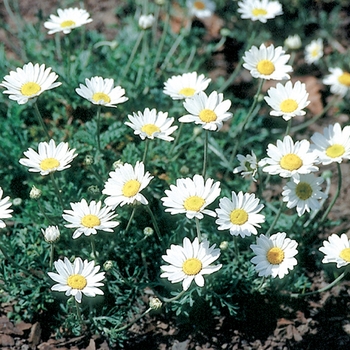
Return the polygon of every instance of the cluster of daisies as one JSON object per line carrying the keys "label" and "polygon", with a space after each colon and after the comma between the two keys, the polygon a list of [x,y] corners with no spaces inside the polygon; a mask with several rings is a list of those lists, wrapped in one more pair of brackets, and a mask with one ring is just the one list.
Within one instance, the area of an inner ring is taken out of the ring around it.
{"label": "cluster of daisies", "polygon": [[[323,134],[317,133],[311,137],[312,144],[307,140],[295,141],[288,135],[274,145],[268,144],[267,157],[258,162],[254,152],[246,156],[238,155],[240,166],[233,171],[244,176],[251,175],[255,180],[259,169],[271,175],[276,175],[289,180],[283,188],[282,197],[288,208],[296,208],[299,217],[310,210],[320,210],[320,202],[326,198],[321,187],[323,179],[313,174],[319,170],[319,166],[341,161],[350,157],[350,125],[343,128],[338,123],[327,127]],[[208,208],[221,195],[220,183],[196,174],[191,178],[178,178],[161,199],[166,211],[172,215],[183,214],[190,220],[201,220],[206,215],[216,218],[217,230],[227,231],[233,236],[245,237],[258,234],[257,228],[265,221],[265,216],[260,213],[264,207],[254,194],[232,191],[230,197],[219,198],[219,207],[214,210]],[[146,169],[143,162],[138,161],[135,165],[127,163],[117,165],[109,175],[102,192],[105,196],[104,203],[93,201],[89,203],[84,199],[79,202],[70,203],[70,209],[64,209],[62,216],[66,227],[73,230],[72,238],[95,235],[98,231],[113,232],[118,225],[116,208],[126,205],[148,205],[148,201],[143,192],[154,178]],[[267,91],[266,102],[272,109],[270,114],[288,121],[297,116],[303,116],[309,103],[305,85],[297,80],[293,85],[289,74],[294,70],[287,63],[290,57],[282,47],[266,46],[262,43],[260,47],[253,47],[243,55],[244,65],[254,78],[265,80],[289,80],[284,84],[279,83]],[[178,120],[183,123],[194,123],[209,131],[219,131],[225,122],[232,117],[230,101],[224,99],[223,94],[216,91],[205,94],[211,80],[194,72],[171,77],[165,82],[163,92],[174,100],[182,100],[185,113]],[[218,271],[223,265],[212,265],[220,257],[220,250],[206,240],[201,240],[197,237],[192,241],[186,236],[181,245],[171,245],[162,258],[167,264],[161,266],[161,276],[173,283],[182,282],[182,290],[187,290],[193,281],[201,288],[205,282],[203,276]],[[104,274],[94,262],[77,258],[72,262],[65,258],[54,263],[57,273],[49,272],[49,276],[57,283],[51,289],[64,292],[81,303],[82,295],[93,296],[102,294]],[[270,236],[261,234],[250,247],[255,256],[251,260],[259,275],[283,278],[296,264],[297,242],[287,237],[286,232],[278,232]],[[7,89],[4,93],[19,104],[24,104],[46,91],[60,86],[57,75],[44,65],[30,63],[8,74],[0,85]],[[66,143],[40,142],[37,151],[31,148],[24,152],[25,158],[20,159],[20,163],[43,176],[69,168],[77,153]],[[169,142],[174,139],[171,135],[178,127],[172,125],[175,118],[168,118],[167,113],[148,108],[128,116],[129,121],[125,122],[142,140],[157,138]],[[114,85],[114,80],[96,76],[88,79],[75,90],[77,94],[94,104],[113,108],[128,100],[122,87]],[[68,34],[73,29],[93,21],[86,10],[71,8],[66,10],[59,9],[44,25],[50,34],[61,32]],[[278,1],[261,0],[243,0],[237,3],[242,18],[263,22],[283,14],[282,7]],[[336,262],[339,267],[350,263],[350,241],[344,233],[340,237],[333,233],[320,249],[325,255],[323,262]],[[331,74],[324,79],[324,83],[330,85],[333,93],[345,96],[350,85],[350,74],[338,68],[330,68]],[[187,0],[191,15],[201,18],[210,16],[215,9],[215,4],[209,0],[199,1]],[[11,203],[9,197],[2,198],[3,192],[0,187],[0,227],[5,228],[4,220],[11,217]],[[60,236],[59,226],[50,226],[42,230],[46,241],[53,244]],[[311,58],[305,58],[311,63],[322,57],[322,40],[308,49]],[[142,30],[152,26],[154,18],[146,15],[138,20]],[[288,38],[289,48],[295,49],[300,45],[298,37]]]}

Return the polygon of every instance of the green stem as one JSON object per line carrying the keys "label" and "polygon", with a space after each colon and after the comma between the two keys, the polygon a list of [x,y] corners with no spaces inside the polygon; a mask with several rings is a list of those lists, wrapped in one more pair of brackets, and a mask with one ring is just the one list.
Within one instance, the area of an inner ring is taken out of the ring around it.
{"label": "green stem", "polygon": [[51,243],[50,246],[51,246],[50,249],[50,260],[49,265],[50,269],[52,269],[54,257],[54,243]]}
{"label": "green stem", "polygon": [[[140,83],[143,73],[146,62],[146,58],[148,54],[149,49],[148,45],[148,41],[147,34],[145,34],[142,39],[142,46],[141,53],[140,57],[139,64],[135,86],[138,86]],[[145,30],[144,30],[145,32],[147,31]]]}
{"label": "green stem", "polygon": [[202,239],[201,237],[200,224],[200,223],[198,218],[196,216],[195,218],[196,228],[197,236],[200,243]]}
{"label": "green stem", "polygon": [[285,136],[289,135],[291,129],[291,125],[292,119],[289,119],[287,123],[286,131],[285,132]]}
{"label": "green stem", "polygon": [[52,181],[56,194],[59,200],[60,204],[62,208],[63,211],[64,208],[64,204],[62,198],[61,193],[58,186],[56,181],[54,177],[54,173],[52,171],[50,174],[50,177]]}
{"label": "green stem", "polygon": [[58,61],[62,62],[62,52],[61,45],[60,32],[59,32],[55,34],[55,38],[56,52]]}
{"label": "green stem", "polygon": [[162,240],[161,235],[158,224],[157,223],[156,219],[152,211],[149,206],[150,205],[146,205],[146,209],[151,217],[152,222],[157,236],[159,241],[162,245],[163,249],[164,248],[164,244]]}
{"label": "green stem", "polygon": [[124,232],[125,235],[128,231],[130,227],[134,216],[136,211],[136,207],[133,207],[133,209],[129,219],[128,223]]}
{"label": "green stem", "polygon": [[334,196],[332,201],[320,220],[319,225],[323,223],[326,218],[334,205],[340,193],[342,184],[342,176],[340,163],[337,163],[338,177],[338,184],[336,193]]}
{"label": "green stem", "polygon": [[146,163],[147,156],[149,145],[149,140],[147,137],[145,140],[145,147],[142,161],[145,165]]}
{"label": "green stem", "polygon": [[97,108],[97,117],[96,115],[97,121],[97,128],[96,133],[97,145],[97,149],[100,153],[101,151],[100,137],[100,133],[101,115],[101,106],[100,104]]}
{"label": "green stem", "polygon": [[161,53],[164,46],[165,40],[167,36],[167,31],[169,23],[169,19],[170,17],[168,11],[166,11],[166,15],[163,26],[163,30],[162,34],[155,58],[153,65],[153,66],[154,71],[157,67],[158,63],[159,62]]}
{"label": "green stem", "polygon": [[280,207],[276,215],[274,220],[269,229],[266,233],[265,235],[268,237],[269,237],[275,226],[284,208],[284,206],[285,206],[283,201],[281,199],[280,206]]}
{"label": "green stem", "polygon": [[234,236],[234,243],[235,257],[237,264],[239,261],[239,256],[240,256],[239,252],[238,241],[238,237],[236,236]]}
{"label": "green stem", "polygon": [[113,329],[114,332],[119,332],[129,328],[135,323],[149,313],[152,309],[153,308],[148,308],[145,312],[140,315],[132,321],[125,325],[119,328]]}
{"label": "green stem", "polygon": [[209,135],[209,131],[207,130],[205,130],[204,148],[203,166],[202,175],[204,179],[206,175],[207,164],[208,158],[208,147]]}
{"label": "green stem", "polygon": [[75,305],[76,309],[77,317],[81,326],[84,326],[84,323],[82,317],[79,303],[78,303],[75,298]]}
{"label": "green stem", "polygon": [[170,155],[172,154],[179,141],[182,131],[184,123],[180,123],[176,137],[173,143],[172,147],[170,151]]}
{"label": "green stem", "polygon": [[47,129],[40,112],[36,100],[33,105],[34,107],[34,111],[38,121],[42,128],[48,140],[50,140],[50,136]]}
{"label": "green stem", "polygon": [[91,244],[92,254],[95,261],[97,261],[97,257],[96,248],[94,236],[91,235],[90,237],[92,238],[90,240]]}
{"label": "green stem", "polygon": [[176,296],[172,298],[162,298],[162,301],[166,303],[169,303],[177,300],[184,295],[186,291],[184,290],[182,291]]}

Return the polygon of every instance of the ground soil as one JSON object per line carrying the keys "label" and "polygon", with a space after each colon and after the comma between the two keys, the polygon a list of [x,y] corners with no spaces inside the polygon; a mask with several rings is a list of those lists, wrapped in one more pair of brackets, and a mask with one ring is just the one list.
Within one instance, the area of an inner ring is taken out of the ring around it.
{"label": "ground soil", "polygon": [[[130,328],[126,349],[178,350],[195,349],[225,349],[229,350],[238,349],[301,349],[327,350],[332,349],[350,349],[350,294],[349,290],[350,281],[345,280],[330,290],[312,297],[280,305],[275,305],[261,297],[256,300],[259,312],[248,315],[246,324],[237,323],[232,317],[225,315],[207,321],[208,329],[192,330],[189,324],[175,324],[173,319],[161,313],[146,317]],[[12,305],[0,304],[0,348],[5,349],[39,349],[43,350],[66,349],[110,349],[111,347],[101,334],[92,336],[87,332],[83,336],[57,340],[55,334],[47,334],[45,322],[32,324],[23,322],[14,324],[6,316]],[[94,21],[90,26],[106,33],[111,40],[117,31],[118,20],[114,11],[117,1],[104,0],[100,1],[89,0],[84,2],[88,11],[93,14]],[[350,228],[350,208],[348,202],[350,187],[350,178],[347,164],[341,164],[344,176],[342,192],[331,213],[331,219],[339,222],[336,232],[347,232]],[[55,12],[61,2],[55,0],[40,2],[33,0],[20,0],[20,9],[26,21],[36,21],[36,15],[40,7],[44,18]],[[312,104],[308,107],[312,113],[317,114],[323,107],[322,90],[318,80],[313,75],[300,78],[306,82]],[[210,74],[214,78],[219,75],[227,75],[230,65],[225,56],[225,47],[214,56],[213,70]],[[316,290],[325,286],[327,278],[321,271],[309,272],[313,283],[311,289]],[[208,37],[214,39],[220,28],[221,23],[219,18],[212,18],[204,23],[208,31]],[[324,126],[334,122],[331,110],[322,120],[310,127],[312,131],[321,131]],[[9,55],[16,55],[11,50],[12,46],[10,42],[13,38],[1,29],[0,38],[5,44]],[[2,1],[0,7],[0,20],[11,22]],[[348,115],[343,115],[337,118],[342,123],[348,122]],[[326,230],[320,234],[326,237],[330,232]],[[335,192],[334,184],[331,189],[331,193]],[[335,167],[329,167],[335,172]],[[255,303],[249,299],[248,303]],[[199,317],[208,317],[204,314]]]}

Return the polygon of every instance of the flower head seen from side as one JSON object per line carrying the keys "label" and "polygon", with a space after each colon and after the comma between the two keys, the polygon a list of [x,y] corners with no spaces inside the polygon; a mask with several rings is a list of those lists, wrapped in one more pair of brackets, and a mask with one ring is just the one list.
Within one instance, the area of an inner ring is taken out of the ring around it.
{"label": "flower head seen from side", "polygon": [[190,15],[195,16],[198,18],[206,18],[212,16],[214,12],[216,7],[215,2],[214,2],[210,0],[187,0],[186,3],[189,10]]}
{"label": "flower head seen from side", "polygon": [[61,85],[61,82],[55,82],[58,77],[56,73],[52,72],[50,67],[46,68],[44,64],[39,65],[38,63],[34,64],[30,62],[22,67],[24,68],[17,68],[16,71],[11,71],[8,76],[7,74],[0,85],[8,89],[2,93],[9,94],[10,99],[15,101],[19,104],[23,104],[27,103],[29,99],[35,98],[45,91],[55,88]]}
{"label": "flower head seen from side", "polygon": [[334,94],[344,97],[348,92],[350,87],[350,72],[345,71],[338,67],[334,68],[329,68],[330,74],[326,76],[323,80],[323,84],[328,85],[330,85],[330,91]]}
{"label": "flower head seen from side", "polygon": [[307,114],[303,109],[309,105],[310,101],[307,100],[309,95],[306,90],[305,85],[299,81],[298,81],[293,85],[291,81],[289,81],[284,85],[280,84],[282,83],[277,83],[276,87],[271,87],[267,92],[268,96],[263,97],[265,100],[273,110],[270,113],[270,115],[275,116],[282,116],[283,119],[287,121],[296,116],[301,116]]}
{"label": "flower head seen from side", "polygon": [[147,138],[151,139],[158,138],[167,141],[172,141],[174,138],[170,136],[178,127],[176,126],[171,126],[174,121],[174,118],[168,118],[168,113],[166,112],[156,111],[156,109],[152,109],[146,108],[143,113],[139,111],[137,114],[133,112],[133,116],[128,114],[129,122],[125,122],[125,124],[133,129],[135,135],[139,135],[142,140]]}
{"label": "flower head seen from side", "polygon": [[74,89],[77,93],[77,94],[86,99],[92,103],[97,105],[101,105],[109,107],[117,107],[117,105],[125,102],[129,99],[124,96],[125,90],[119,86],[114,87],[114,79],[103,78],[99,76],[95,76],[90,79],[85,78],[85,84],[87,85],[80,84],[79,88]]}
{"label": "flower head seen from side", "polygon": [[254,180],[252,181],[256,181],[255,177],[258,169],[258,163],[257,158],[254,152],[255,151],[251,151],[251,154],[247,154],[246,156],[239,154],[237,156],[238,161],[240,162],[240,166],[236,167],[233,171],[234,174],[239,173],[241,173],[242,177],[249,177],[249,176]]}
{"label": "flower head seen from side", "polygon": [[102,203],[100,201],[98,202],[92,201],[88,204],[86,200],[82,198],[81,202],[74,203],[70,203],[72,210],[64,210],[63,219],[70,223],[65,225],[65,227],[70,228],[77,228],[73,234],[73,239],[80,237],[83,233],[85,236],[96,235],[98,230],[109,232],[113,232],[113,228],[119,225],[119,222],[111,220],[118,215],[111,211],[111,207],[107,207],[101,208]]}
{"label": "flower head seen from side", "polygon": [[320,210],[321,205],[319,200],[326,198],[328,196],[322,192],[321,184],[323,183],[324,179],[321,177],[317,177],[313,174],[301,174],[303,175],[296,174],[290,178],[290,180],[283,188],[282,197],[283,195],[283,201],[287,203],[287,208],[292,208],[296,207],[297,212],[298,216],[302,216],[305,211],[310,212],[310,210]]}
{"label": "flower head seen from side", "polygon": [[333,234],[328,237],[328,242],[326,239],[323,243],[323,246],[319,248],[320,251],[325,254],[325,255],[322,261],[324,263],[333,263],[333,262],[337,264],[337,268],[340,268],[349,264],[350,262],[350,241],[345,233],[340,236]]}
{"label": "flower head seen from side", "polygon": [[3,191],[1,187],[0,188],[0,228],[5,228],[6,226],[6,225],[2,219],[6,219],[12,217],[11,213],[14,211],[11,209],[9,209],[12,204],[9,196],[2,198],[3,196]]}
{"label": "flower head seen from side", "polygon": [[62,32],[65,34],[69,34],[72,29],[79,27],[88,23],[93,22],[89,14],[86,10],[77,8],[70,8],[66,9],[58,9],[57,12],[58,15],[51,14],[49,20],[44,23],[44,27],[49,30],[47,34],[53,34],[58,32]]}
{"label": "flower head seen from side", "polygon": [[184,107],[189,113],[179,118],[180,122],[188,123],[193,122],[202,126],[202,128],[207,130],[214,131],[218,131],[222,128],[224,120],[225,122],[232,117],[232,113],[228,111],[231,106],[231,100],[223,100],[223,94],[213,91],[208,97],[204,92],[200,92],[196,95],[191,98],[187,98],[184,102]]}
{"label": "flower head seen from side", "polygon": [[119,166],[114,171],[109,173],[109,178],[106,183],[102,193],[108,195],[104,202],[113,209],[119,205],[122,206],[126,204],[133,204],[140,203],[144,205],[148,204],[147,200],[141,193],[142,190],[147,187],[153,176],[151,176],[149,172],[145,172],[144,163],[137,161],[134,168],[129,162]]}
{"label": "flower head seen from side", "polygon": [[277,145],[269,144],[268,146],[267,153],[268,157],[263,159],[259,164],[264,165],[263,170],[271,175],[278,175],[285,178],[290,177],[297,173],[302,174],[306,174],[317,171],[318,167],[314,165],[317,161],[317,155],[313,152],[310,151],[310,143],[306,140],[296,141],[295,144],[289,135],[286,135],[282,141],[277,139]]}
{"label": "flower head seen from side", "polygon": [[297,50],[301,48],[302,44],[300,36],[297,34],[293,35],[291,35],[286,38],[284,42],[285,47],[289,50]]}
{"label": "flower head seen from side", "polygon": [[104,295],[103,291],[97,287],[104,286],[101,282],[104,278],[105,272],[97,272],[100,270],[100,266],[95,266],[94,261],[83,260],[79,257],[76,258],[72,264],[65,256],[64,260],[59,259],[53,263],[58,273],[47,272],[51,279],[58,283],[50,287],[54,291],[65,292],[65,296],[73,296],[78,303],[81,303],[82,297],[83,294],[89,297],[94,297],[97,295]]}
{"label": "flower head seen from side", "polygon": [[155,18],[153,14],[148,14],[150,15],[141,15],[139,18],[138,23],[139,27],[145,30],[151,28],[155,20]]}
{"label": "flower head seen from side", "polygon": [[255,78],[260,78],[268,80],[278,80],[289,79],[290,77],[288,73],[293,71],[292,67],[286,64],[290,57],[290,55],[285,53],[282,47],[277,47],[275,48],[272,44],[267,47],[262,43],[259,48],[253,45],[250,50],[245,52],[243,59],[244,62],[243,67],[250,71],[251,75]]}
{"label": "flower head seen from side", "polygon": [[255,194],[244,193],[241,191],[237,194],[232,190],[232,199],[225,197],[220,199],[219,206],[220,208],[215,210],[218,216],[216,223],[218,226],[218,230],[229,230],[231,235],[236,236],[240,236],[243,238],[252,234],[256,235],[257,233],[256,227],[260,227],[259,224],[265,222],[265,216],[259,213],[264,206],[259,203],[259,199],[255,198]]}
{"label": "flower head seen from side", "polygon": [[192,281],[194,280],[199,287],[203,287],[205,282],[203,275],[207,275],[217,271],[223,266],[221,264],[215,265],[211,265],[214,261],[218,259],[220,255],[220,249],[215,248],[215,244],[210,247],[208,241],[199,242],[197,236],[192,243],[189,238],[185,237],[183,240],[183,246],[177,245],[171,245],[170,249],[167,248],[166,255],[161,256],[163,260],[170,264],[161,266],[163,273],[159,276],[162,278],[167,278],[172,283],[177,283],[182,281],[183,290],[185,291],[189,288]]}
{"label": "flower head seen from side", "polygon": [[256,256],[251,259],[251,262],[256,265],[255,268],[259,276],[269,277],[270,276],[274,278],[276,277],[283,278],[291,270],[292,270],[297,263],[297,260],[293,257],[298,253],[297,248],[298,243],[294,240],[286,238],[286,232],[279,232],[268,237],[262,234],[257,239],[257,244],[250,245],[251,248]]}
{"label": "flower head seen from side", "polygon": [[195,218],[200,219],[204,218],[204,214],[214,217],[217,216],[215,212],[205,208],[219,196],[221,191],[219,182],[214,183],[214,180],[209,178],[205,182],[203,176],[196,174],[193,178],[177,179],[176,185],[170,185],[170,190],[165,190],[166,197],[161,198],[163,205],[168,208],[164,210],[171,213],[172,215],[181,213],[185,213],[187,218],[191,219]]}
{"label": "flower head seen from side", "polygon": [[43,235],[46,242],[52,244],[56,242],[60,237],[60,231],[58,227],[59,226],[49,226],[45,229],[41,229]]}
{"label": "flower head seen from side", "polygon": [[322,39],[318,39],[317,40],[313,40],[310,44],[305,47],[305,61],[309,64],[316,63],[322,57],[323,57],[324,52],[323,51],[323,43]]}
{"label": "flower head seen from side", "polygon": [[312,135],[311,139],[313,143],[311,146],[311,148],[315,154],[317,154],[319,161],[324,165],[331,164],[329,163],[336,162],[341,163],[343,159],[350,159],[350,126],[346,126],[342,129],[339,123],[335,123],[334,125],[330,125],[324,129],[323,135],[317,132]]}
{"label": "flower head seen from side", "polygon": [[243,0],[238,3],[238,13],[241,13],[241,19],[249,19],[253,21],[259,21],[263,23],[266,23],[268,19],[272,19],[279,15],[282,15],[283,13],[281,4],[277,1],[261,0]]}
{"label": "flower head seen from side", "polygon": [[204,91],[208,86],[211,80],[210,78],[206,78],[203,74],[198,75],[197,72],[193,72],[189,73],[185,73],[181,75],[173,76],[166,81],[164,85],[163,93],[170,96],[174,100],[184,99],[193,96],[201,91]]}
{"label": "flower head seen from side", "polygon": [[62,142],[56,145],[54,140],[50,140],[49,143],[45,142],[40,142],[38,145],[38,153],[31,148],[23,154],[28,158],[23,158],[19,160],[19,163],[25,166],[29,167],[29,172],[40,172],[41,175],[47,175],[52,172],[59,171],[69,168],[72,161],[77,155],[74,149],[69,150],[68,143]]}

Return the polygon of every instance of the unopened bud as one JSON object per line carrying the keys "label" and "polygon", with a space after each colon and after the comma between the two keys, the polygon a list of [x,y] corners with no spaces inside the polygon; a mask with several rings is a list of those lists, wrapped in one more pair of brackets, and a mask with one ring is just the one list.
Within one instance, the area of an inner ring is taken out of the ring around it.
{"label": "unopened bud", "polygon": [[90,194],[95,196],[100,194],[100,190],[98,186],[94,185],[92,185],[88,187],[88,191]]}
{"label": "unopened bud", "polygon": [[145,30],[149,28],[153,25],[155,19],[153,15],[154,14],[149,14],[151,15],[141,15],[139,19],[138,23],[140,27],[141,28]]}
{"label": "unopened bud", "polygon": [[60,235],[60,232],[57,226],[49,226],[44,230],[45,229],[41,229],[43,235],[46,242],[51,244],[55,242],[59,239]]}
{"label": "unopened bud", "polygon": [[219,247],[221,250],[225,250],[227,249],[229,245],[228,241],[222,241],[219,246]]}
{"label": "unopened bud", "polygon": [[93,164],[94,162],[94,157],[91,155],[86,155],[84,160],[84,164],[87,166],[89,166]]}
{"label": "unopened bud", "polygon": [[117,169],[121,167],[123,164],[124,163],[120,160],[116,161],[113,163],[113,169]]}
{"label": "unopened bud", "polygon": [[37,188],[33,185],[31,190],[30,193],[30,198],[35,199],[39,199],[41,196],[42,192],[41,190]]}
{"label": "unopened bud", "polygon": [[143,232],[146,237],[152,236],[154,232],[154,230],[150,227],[146,227]]}
{"label": "unopened bud", "polygon": [[149,307],[154,310],[158,310],[162,307],[162,303],[159,298],[155,297],[150,297],[149,303]]}
{"label": "unopened bud", "polygon": [[103,267],[105,271],[108,271],[112,269],[114,264],[112,260],[108,260],[104,262]]}

